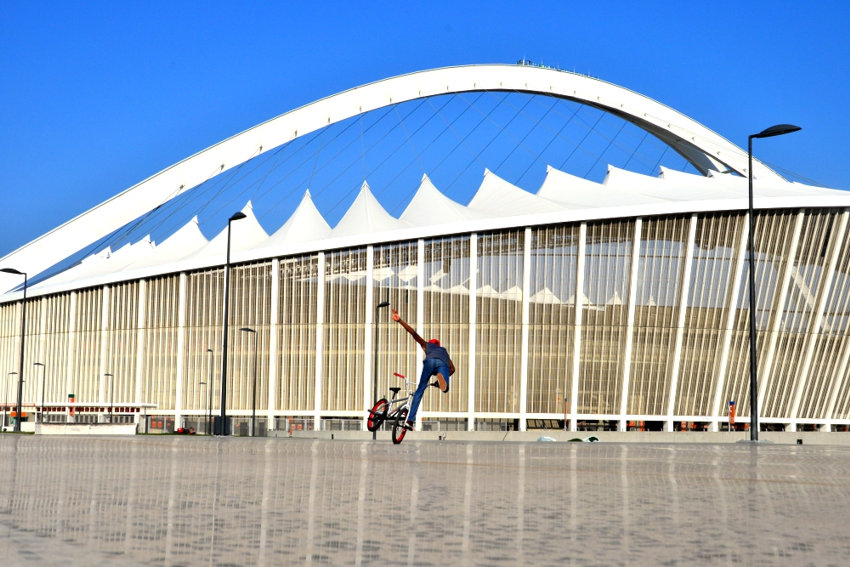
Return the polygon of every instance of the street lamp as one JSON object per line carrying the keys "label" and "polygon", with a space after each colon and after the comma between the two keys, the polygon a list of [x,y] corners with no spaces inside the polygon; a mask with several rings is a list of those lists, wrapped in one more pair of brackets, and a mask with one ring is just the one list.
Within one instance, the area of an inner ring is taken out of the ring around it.
{"label": "street lamp", "polygon": [[258,344],[258,334],[255,329],[247,327],[243,327],[239,330],[242,332],[251,333],[254,335],[254,359],[253,376],[252,399],[252,411],[251,428],[250,437],[255,437],[256,403],[257,370]]}
{"label": "street lamp", "polygon": [[207,421],[205,430],[209,436],[212,432],[212,418],[211,413],[212,399],[213,385],[212,378],[213,356],[213,350],[209,347],[207,351],[209,355],[208,368],[208,378],[207,382],[208,394]]}
{"label": "street lamp", "polygon": [[41,402],[40,421],[43,425],[44,421],[44,403],[45,397],[46,375],[46,368],[44,364],[36,361],[33,365],[42,367],[42,389]]}
{"label": "street lamp", "polygon": [[758,441],[759,426],[758,419],[757,353],[756,348],[756,326],[755,313],[756,305],[754,271],[754,211],[753,202],[752,139],[757,138],[767,138],[795,132],[802,128],[789,124],[780,124],[768,128],[759,133],[748,136],[748,239],[749,297],[749,336],[750,358],[750,441]]}
{"label": "street lamp", "polygon": [[229,429],[226,425],[226,396],[227,382],[226,378],[227,368],[228,319],[229,305],[229,286],[230,262],[231,225],[233,221],[240,220],[246,218],[245,214],[240,211],[233,214],[228,220],[226,252],[226,260],[224,272],[224,296],[223,319],[222,348],[221,381],[221,397],[220,422],[217,435],[228,435]]}
{"label": "street lamp", "polygon": [[23,298],[22,303],[21,329],[20,350],[16,412],[17,417],[14,427],[14,432],[20,432],[21,428],[22,402],[22,395],[24,379],[23,370],[25,332],[26,318],[26,310],[27,274],[13,268],[0,268],[0,272],[24,276]]}
{"label": "street lamp", "polygon": [[111,377],[111,384],[110,407],[110,418],[109,420],[110,424],[113,423],[114,399],[114,378],[113,374],[109,373],[105,373],[103,377]]}
{"label": "street lamp", "polygon": [[[384,300],[376,305],[375,310],[375,315],[373,323],[374,328],[373,333],[373,400],[377,400],[377,376],[378,354],[378,315],[380,309],[388,307],[390,304],[388,300]],[[376,431],[372,431],[373,440],[376,440]]]}
{"label": "street lamp", "polygon": [[[7,379],[4,389],[4,408],[3,425],[4,429],[8,420],[8,386],[9,382]],[[8,373],[9,376],[13,376],[19,374],[13,371]]]}
{"label": "street lamp", "polygon": [[[209,385],[206,381],[205,383],[203,380],[199,382],[199,386],[206,386],[209,391]],[[206,427],[205,430],[206,432]]]}

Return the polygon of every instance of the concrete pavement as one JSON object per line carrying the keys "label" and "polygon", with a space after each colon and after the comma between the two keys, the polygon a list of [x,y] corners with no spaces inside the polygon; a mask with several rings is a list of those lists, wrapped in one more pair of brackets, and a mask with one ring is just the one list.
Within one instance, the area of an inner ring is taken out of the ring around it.
{"label": "concrete pavement", "polygon": [[79,437],[59,438],[0,434],[0,550],[8,564],[58,565],[580,565],[843,565],[850,552],[846,523],[850,501],[850,447],[785,444],[651,443],[482,442],[470,440],[422,441],[413,434],[398,447],[386,440],[205,438],[196,436]]}

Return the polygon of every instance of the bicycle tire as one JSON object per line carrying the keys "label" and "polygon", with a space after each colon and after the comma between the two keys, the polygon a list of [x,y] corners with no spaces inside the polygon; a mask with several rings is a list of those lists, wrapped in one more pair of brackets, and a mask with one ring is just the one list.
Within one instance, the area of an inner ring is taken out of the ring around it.
{"label": "bicycle tire", "polygon": [[389,403],[387,399],[383,398],[375,402],[375,403],[370,411],[367,421],[367,427],[368,431],[373,432],[377,431],[381,426],[387,417],[387,412],[389,407]]}
{"label": "bicycle tire", "polygon": [[401,408],[395,415],[395,420],[392,429],[392,439],[394,444],[400,444],[406,435],[407,429],[405,428],[407,415],[408,415],[408,408]]}

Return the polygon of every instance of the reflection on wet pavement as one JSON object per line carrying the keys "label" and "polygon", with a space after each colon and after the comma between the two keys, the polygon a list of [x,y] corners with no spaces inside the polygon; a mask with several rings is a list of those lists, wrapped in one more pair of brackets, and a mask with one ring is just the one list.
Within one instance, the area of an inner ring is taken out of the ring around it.
{"label": "reflection on wet pavement", "polygon": [[844,565],[850,546],[845,523],[850,496],[850,447],[693,445],[448,442],[390,442],[275,439],[223,439],[192,437],[66,438],[2,435],[0,441],[0,551],[8,564],[57,565],[327,565],[695,565]]}

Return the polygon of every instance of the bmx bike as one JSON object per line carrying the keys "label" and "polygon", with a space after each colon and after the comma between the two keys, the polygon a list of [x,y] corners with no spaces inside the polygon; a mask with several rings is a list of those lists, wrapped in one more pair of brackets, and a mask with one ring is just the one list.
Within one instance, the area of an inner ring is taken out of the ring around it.
{"label": "bmx bike", "polygon": [[367,422],[367,429],[371,432],[377,431],[384,422],[390,421],[392,425],[392,440],[394,444],[400,444],[404,438],[407,431],[406,423],[414,393],[413,383],[400,373],[394,371],[393,376],[405,381],[406,395],[400,395],[401,387],[389,387],[392,399],[382,398],[376,401],[370,411]]}

